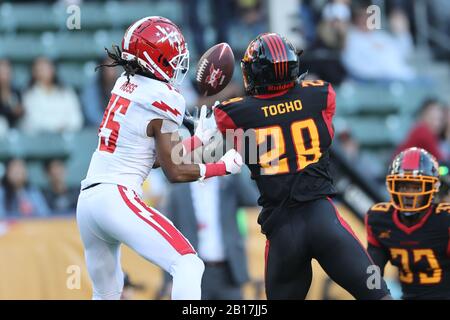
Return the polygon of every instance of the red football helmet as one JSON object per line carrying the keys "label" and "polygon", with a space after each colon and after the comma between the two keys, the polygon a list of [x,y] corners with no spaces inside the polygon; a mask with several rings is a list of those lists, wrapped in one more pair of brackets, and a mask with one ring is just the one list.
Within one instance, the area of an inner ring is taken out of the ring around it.
{"label": "red football helmet", "polygon": [[180,84],[186,75],[189,68],[189,53],[186,42],[179,28],[172,22],[168,19],[158,16],[150,16],[141,19],[130,26],[126,31],[122,41],[122,59],[129,61],[137,59],[138,63],[146,70],[153,74],[159,80],[168,82],[172,84]]}

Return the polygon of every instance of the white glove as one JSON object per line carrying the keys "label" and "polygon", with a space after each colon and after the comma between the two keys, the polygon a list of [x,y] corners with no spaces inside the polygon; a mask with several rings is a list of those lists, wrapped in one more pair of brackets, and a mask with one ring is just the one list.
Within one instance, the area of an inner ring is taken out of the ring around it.
{"label": "white glove", "polygon": [[[200,139],[203,145],[207,145],[211,140],[213,136],[217,133],[217,126],[213,115],[207,118],[207,106],[203,105],[200,110],[200,115],[197,123],[197,127],[194,134],[196,136]],[[213,107],[217,106],[217,101],[216,103]]]}
{"label": "white glove", "polygon": [[234,174],[239,173],[243,164],[243,161],[241,155],[234,149],[230,149],[230,150],[226,152],[224,156],[223,155],[219,162],[223,162],[225,165],[227,173]]}

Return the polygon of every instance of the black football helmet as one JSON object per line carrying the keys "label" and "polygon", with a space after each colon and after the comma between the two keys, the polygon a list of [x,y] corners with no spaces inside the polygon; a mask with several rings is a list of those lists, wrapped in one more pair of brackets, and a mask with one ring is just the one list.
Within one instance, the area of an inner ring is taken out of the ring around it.
{"label": "black football helmet", "polygon": [[265,33],[260,35],[250,43],[241,62],[241,67],[243,75],[245,90],[248,95],[266,94],[292,88],[299,77],[299,57],[302,51],[297,52],[291,43],[285,38],[276,33]]}
{"label": "black football helmet", "polygon": [[439,180],[439,168],[438,163],[435,158],[423,149],[414,147],[405,150],[395,157],[390,167],[386,180],[387,188],[391,196],[391,200],[395,208],[399,210],[411,213],[421,211],[429,207],[432,203],[434,196],[439,190],[440,183]]}

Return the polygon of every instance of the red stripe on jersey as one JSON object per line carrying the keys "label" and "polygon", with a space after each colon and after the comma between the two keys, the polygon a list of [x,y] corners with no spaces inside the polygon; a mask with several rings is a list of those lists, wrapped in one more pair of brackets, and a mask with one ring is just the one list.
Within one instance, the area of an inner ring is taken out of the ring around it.
{"label": "red stripe on jersey", "polygon": [[238,152],[242,154],[244,131],[238,127],[231,117],[224,111],[218,108],[214,108],[214,114],[217,126],[222,135],[226,136],[226,130],[233,130],[234,140],[234,147]]}
{"label": "red stripe on jersey", "polygon": [[157,108],[165,112],[169,112],[175,115],[176,116],[181,115],[181,114],[177,108],[173,108],[166,104],[165,102],[161,101],[154,101],[152,105]]}
{"label": "red stripe on jersey", "polygon": [[219,130],[222,134],[225,134],[227,129],[237,129],[237,125],[235,123],[228,114],[224,111],[218,108],[214,108],[214,114],[217,126]]}
{"label": "red stripe on jersey", "polygon": [[334,131],[332,123],[332,120],[335,113],[336,105],[336,93],[330,83],[328,86],[327,105],[326,109],[322,111],[322,116],[326,124],[329,133],[331,138],[333,139],[334,135]]}
{"label": "red stripe on jersey", "polygon": [[366,249],[362,244],[361,242],[352,229],[348,224],[342,217],[339,213],[331,198],[327,197],[327,200],[330,202],[334,209],[335,213],[336,216],[341,225],[359,244],[373,265],[374,264],[375,264],[372,259],[368,253]]}
{"label": "red stripe on jersey", "polygon": [[136,206],[128,197],[126,193],[127,188],[123,186],[119,185],[118,188],[120,194],[122,198],[129,208],[142,220],[149,225],[168,241],[171,246],[181,255],[191,254],[195,254],[196,252],[186,238],[170,223],[168,219],[162,216],[157,212],[148,207],[139,197],[133,190],[134,196],[133,200],[135,201],[144,209],[149,213],[154,221],[151,220],[143,216],[141,209]]}
{"label": "red stripe on jersey", "polygon": [[368,243],[372,245],[377,247],[381,247],[381,245],[374,235],[371,227],[368,222],[368,215],[366,215],[364,220],[366,229],[367,239]]}
{"label": "red stripe on jersey", "polygon": [[419,150],[417,149],[418,150],[413,150],[406,153],[405,154],[402,163],[401,168],[404,170],[418,170],[419,168],[420,162],[420,158],[421,154]]}
{"label": "red stripe on jersey", "polygon": [[269,94],[256,95],[252,97],[260,99],[269,99],[275,97],[277,97],[283,95],[289,91],[289,89],[278,92]]}
{"label": "red stripe on jersey", "polygon": [[407,226],[401,223],[401,222],[398,216],[399,213],[397,209],[394,212],[392,216],[393,217],[393,221],[398,228],[407,234],[410,234],[415,231],[421,228],[432,213],[433,211],[433,206],[430,206],[427,213],[423,216],[419,222],[411,226]]}

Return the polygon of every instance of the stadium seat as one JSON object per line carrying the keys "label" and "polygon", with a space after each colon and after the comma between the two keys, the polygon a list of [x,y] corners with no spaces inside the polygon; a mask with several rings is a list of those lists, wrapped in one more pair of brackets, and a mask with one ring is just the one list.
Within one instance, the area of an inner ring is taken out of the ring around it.
{"label": "stadium seat", "polygon": [[2,20],[0,24],[4,29],[12,31],[23,30],[32,31],[34,32],[42,30],[55,29],[58,27],[57,12],[49,5],[41,3],[31,3],[21,4],[5,3],[0,6],[0,16]]}
{"label": "stadium seat", "polygon": [[43,45],[39,36],[30,34],[22,35],[17,35],[9,34],[4,36],[0,36],[0,56],[7,58],[13,61],[17,61],[26,62],[30,61],[36,57],[42,55],[46,53],[45,47]]}
{"label": "stadium seat", "polygon": [[87,128],[77,133],[68,134],[64,135],[64,139],[70,150],[70,156],[67,162],[67,181],[69,185],[75,187],[79,186],[80,181],[85,177],[90,161],[93,152],[97,146],[98,141],[97,134],[97,128]]}
{"label": "stadium seat", "polygon": [[384,119],[380,118],[354,117],[344,119],[347,121],[347,127],[351,129],[352,134],[356,139],[362,146],[375,147],[381,146],[392,145],[393,139],[390,132],[387,127]]}
{"label": "stadium seat", "polygon": [[133,22],[147,16],[163,16],[170,19],[176,23],[180,21],[181,17],[180,12],[182,11],[176,8],[180,5],[178,1],[161,1],[127,2],[122,2],[114,1],[107,4],[105,12],[106,12],[109,18],[109,25],[115,28],[121,27],[122,28],[128,26]]}
{"label": "stadium seat", "polygon": [[60,80],[65,84],[79,89],[88,78],[85,68],[85,64],[75,63],[65,63],[60,65],[59,63],[57,73]]}
{"label": "stadium seat", "polygon": [[28,179],[31,184],[39,188],[42,188],[48,185],[47,178],[45,173],[45,169],[43,163],[39,161],[31,161],[27,163]]}
{"label": "stadium seat", "polygon": [[106,13],[108,5],[108,3],[88,2],[86,1],[80,4],[81,16],[81,28],[84,30],[88,30],[101,29],[105,28],[110,27],[109,21],[109,17]]}

